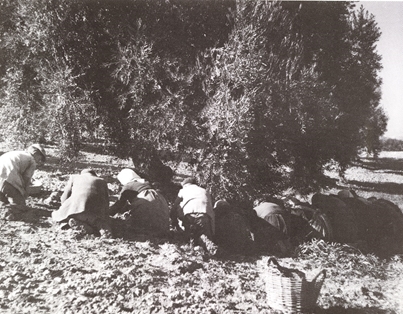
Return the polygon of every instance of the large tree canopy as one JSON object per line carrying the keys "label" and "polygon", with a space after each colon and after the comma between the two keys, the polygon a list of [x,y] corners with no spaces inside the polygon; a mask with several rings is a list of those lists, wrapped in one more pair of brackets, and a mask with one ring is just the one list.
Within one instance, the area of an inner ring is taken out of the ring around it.
{"label": "large tree canopy", "polygon": [[375,47],[381,33],[373,17],[362,8],[356,9],[351,2],[297,2],[214,0],[199,1],[163,0],[82,1],[78,0],[0,0],[0,76],[0,117],[4,139],[26,143],[34,140],[51,141],[61,146],[67,158],[76,156],[84,140],[102,137],[114,155],[132,158],[135,167],[144,164],[153,156],[176,162],[188,160],[204,185],[208,185],[217,197],[241,199],[276,193],[290,187],[307,191],[323,186],[325,182],[324,171],[329,162],[336,162],[342,171],[363,147],[376,154],[380,146],[379,139],[386,127],[386,117],[379,105],[381,80],[378,75],[382,63]]}

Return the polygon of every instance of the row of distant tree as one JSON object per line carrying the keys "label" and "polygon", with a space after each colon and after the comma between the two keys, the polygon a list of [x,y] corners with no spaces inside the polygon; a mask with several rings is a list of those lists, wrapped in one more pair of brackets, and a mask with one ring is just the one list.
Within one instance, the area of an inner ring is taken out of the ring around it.
{"label": "row of distant tree", "polygon": [[386,151],[403,151],[403,140],[388,138],[381,138],[381,150]]}
{"label": "row of distant tree", "polygon": [[194,1],[174,0],[122,0],[118,1],[48,0],[0,0],[0,125],[4,139],[25,143],[39,140],[59,144],[67,158],[75,158],[85,141],[102,139],[111,153],[121,157],[130,157],[136,166],[144,164],[153,156],[172,161],[190,160],[202,183],[209,186],[215,195],[236,199],[276,193],[290,187],[305,190],[315,189],[325,184],[323,170],[333,160],[342,171],[363,147],[372,152],[380,148],[380,136],[384,133],[387,119],[379,105],[381,80],[378,75],[382,58],[376,53],[376,45],[381,33],[373,17],[363,9],[355,8],[353,3],[336,1],[298,2],[215,0]]}

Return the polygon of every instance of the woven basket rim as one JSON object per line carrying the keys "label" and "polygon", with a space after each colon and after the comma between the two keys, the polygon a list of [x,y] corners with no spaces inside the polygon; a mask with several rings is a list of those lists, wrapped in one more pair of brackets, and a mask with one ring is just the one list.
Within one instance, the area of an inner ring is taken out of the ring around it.
{"label": "woven basket rim", "polygon": [[[275,267],[270,267],[270,268],[266,276],[266,290],[268,305],[273,308],[292,312],[310,309],[314,308],[326,275],[326,271],[322,270],[310,281],[307,280],[305,274],[300,271],[283,267],[278,264],[277,260],[270,258],[268,264],[272,261]],[[297,273],[297,276],[284,276],[284,270]]]}

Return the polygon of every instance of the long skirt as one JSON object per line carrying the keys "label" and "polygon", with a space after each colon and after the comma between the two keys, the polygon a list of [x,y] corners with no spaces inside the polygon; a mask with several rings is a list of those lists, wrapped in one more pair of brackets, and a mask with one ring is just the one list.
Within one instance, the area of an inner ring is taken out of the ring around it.
{"label": "long skirt", "polygon": [[138,194],[136,199],[131,203],[131,220],[133,228],[138,231],[158,235],[163,235],[169,232],[169,206],[163,195],[152,189],[148,189]]}
{"label": "long skirt", "polygon": [[216,215],[216,228],[215,239],[218,245],[222,246],[227,250],[233,253],[245,254],[249,254],[254,253],[255,247],[254,240],[254,236],[252,231],[245,218],[241,215],[233,211],[228,211],[219,214],[221,215]]}
{"label": "long skirt", "polygon": [[357,241],[359,233],[358,226],[355,215],[353,209],[349,206],[342,200],[335,196],[322,194],[317,193],[313,195],[312,200],[312,205],[320,210],[320,212],[324,213],[331,223],[331,227],[333,232],[333,241],[341,243],[351,243]]}
{"label": "long skirt", "polygon": [[285,214],[281,213],[271,213],[264,217],[264,218],[267,222],[278,230],[286,236],[289,237],[291,231],[289,230],[290,224],[288,217]]}
{"label": "long skirt", "polygon": [[318,232],[322,239],[326,240],[324,241],[332,242],[334,238],[332,226],[330,221],[326,214],[323,213],[318,210],[316,211],[315,211],[312,217],[309,221],[310,225]]}

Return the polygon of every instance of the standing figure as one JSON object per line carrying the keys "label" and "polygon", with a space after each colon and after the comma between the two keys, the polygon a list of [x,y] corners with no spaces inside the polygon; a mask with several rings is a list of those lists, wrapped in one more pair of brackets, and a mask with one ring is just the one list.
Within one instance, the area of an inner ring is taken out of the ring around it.
{"label": "standing figure", "polygon": [[174,203],[171,210],[171,218],[175,227],[178,227],[178,218],[183,223],[186,239],[190,240],[203,247],[206,251],[212,255],[215,255],[217,251],[217,246],[212,242],[213,240],[215,229],[215,217],[210,193],[205,189],[197,185],[196,178],[190,177],[183,180],[181,184],[182,188],[179,192],[177,198]]}
{"label": "standing figure", "polygon": [[40,165],[44,163],[46,159],[46,155],[45,150],[41,144],[33,144],[25,151],[14,151],[8,152],[0,156],[0,203],[18,205],[24,205],[29,194],[29,187],[31,184],[31,180],[37,165]]}
{"label": "standing figure", "polygon": [[139,176],[131,169],[125,168],[118,175],[118,179],[123,186],[118,199],[110,208],[108,213],[112,216],[118,213],[127,212],[128,220],[130,227],[140,232],[163,236],[169,232],[169,207],[167,201],[161,193],[153,188],[149,182]]}
{"label": "standing figure", "polygon": [[62,227],[82,228],[85,232],[90,234],[98,232],[102,235],[107,236],[111,236],[111,230],[106,220],[109,204],[109,200],[107,183],[102,178],[98,177],[94,170],[88,169],[83,169],[79,175],[71,175],[67,184],[61,197],[61,204],[60,208],[52,213],[52,217],[55,222],[62,224]]}

